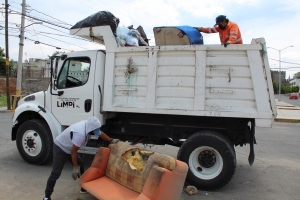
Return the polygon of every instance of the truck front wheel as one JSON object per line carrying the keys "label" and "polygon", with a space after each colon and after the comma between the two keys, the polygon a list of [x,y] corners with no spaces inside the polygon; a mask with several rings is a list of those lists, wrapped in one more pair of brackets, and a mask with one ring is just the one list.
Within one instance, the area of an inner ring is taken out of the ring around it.
{"label": "truck front wheel", "polygon": [[195,186],[199,189],[203,189],[212,190],[217,189],[222,187],[230,181],[234,174],[236,166],[236,159],[234,149],[230,143],[230,141],[220,133],[212,131],[199,131],[187,139],[183,144],[180,149],[178,153],[178,159],[183,161],[187,163],[189,167],[187,178],[188,183]]}
{"label": "truck front wheel", "polygon": [[38,119],[34,119],[25,122],[20,126],[17,132],[17,136],[16,141],[18,150],[23,159],[29,163],[36,164],[40,165],[44,163],[49,160],[52,156],[53,141],[52,137],[51,132],[48,126],[43,120]]}

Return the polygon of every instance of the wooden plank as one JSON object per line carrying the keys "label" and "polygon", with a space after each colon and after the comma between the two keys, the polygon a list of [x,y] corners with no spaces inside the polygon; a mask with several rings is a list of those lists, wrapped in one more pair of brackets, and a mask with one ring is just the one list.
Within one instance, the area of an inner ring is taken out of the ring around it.
{"label": "wooden plank", "polygon": [[233,51],[215,50],[211,50],[213,51],[207,50],[206,52],[206,56],[209,57],[232,57],[230,56],[239,57],[246,57],[247,55],[247,51],[243,50],[245,51],[240,50],[236,51],[232,50]]}
{"label": "wooden plank", "polygon": [[206,76],[206,52],[204,51],[197,51],[196,54],[196,68],[195,83],[195,87],[194,91],[195,95],[194,102],[194,110],[204,110],[205,108],[205,93],[206,86],[205,88]]}
{"label": "wooden plank", "polygon": [[182,76],[180,75],[189,76],[195,76],[195,66],[159,66],[157,70],[157,74],[160,76]]}
{"label": "wooden plank", "polygon": [[137,52],[139,51],[134,51],[134,52],[133,54],[130,50],[125,52],[120,52],[116,53],[116,57],[128,57],[132,56],[137,57],[144,57],[148,55],[148,51],[143,51],[141,50],[143,49],[139,48],[141,51]]}
{"label": "wooden plank", "polygon": [[[127,68],[126,66],[116,66],[115,69],[115,75],[118,76],[125,76],[125,75]],[[137,70],[137,75],[140,76],[147,76],[148,69],[147,66],[137,66],[138,72]]]}
{"label": "wooden plank", "polygon": [[145,107],[148,108],[155,108],[156,94],[156,90],[157,72],[157,51],[152,51],[154,52],[149,52],[148,58],[149,56],[148,64],[147,69],[148,67],[147,76],[147,87],[146,102]]}
{"label": "wooden plank", "polygon": [[206,60],[208,66],[213,65],[211,66],[219,65],[224,66],[228,65],[232,66],[236,66],[240,65],[247,66],[249,65],[249,62],[247,57],[230,57],[230,59],[227,58],[229,57],[207,57]]}
{"label": "wooden plank", "polygon": [[120,86],[127,86],[129,88],[137,86],[146,86],[147,84],[147,77],[145,76],[133,76],[129,79],[128,80],[124,77],[126,76],[116,76],[115,79],[115,85]]}
{"label": "wooden plank", "polygon": [[249,89],[229,89],[233,92],[231,94],[227,93],[214,93],[210,91],[213,90],[224,90],[224,88],[212,88],[210,89],[206,89],[206,99],[224,99],[241,100],[255,100],[254,91]]}
{"label": "wooden plank", "polygon": [[[145,87],[140,87],[130,88],[118,86],[116,87],[115,88],[115,96],[127,96],[132,95],[140,97],[146,97],[147,92],[147,88]],[[134,89],[135,90],[130,90],[130,89]]]}
{"label": "wooden plank", "polygon": [[115,60],[115,65],[117,66],[121,66],[119,65],[123,66],[128,64],[128,59],[131,58],[132,58],[133,62],[133,67],[136,66],[147,66],[148,62],[148,58],[147,56],[141,57],[131,56],[127,56],[129,57],[117,57]]}
{"label": "wooden plank", "polygon": [[145,106],[146,98],[144,97],[140,97],[132,95],[133,96],[116,96],[114,100],[113,106],[116,107],[127,107],[136,108],[136,107],[140,108],[144,108]]}
{"label": "wooden plank", "polygon": [[256,105],[254,101],[240,100],[216,99],[206,99],[206,106],[215,107],[219,107],[222,111],[222,108],[228,108],[225,110],[230,110],[235,111],[236,106],[237,107],[241,107],[245,109],[244,112],[248,112],[247,109],[250,108],[256,108]]}
{"label": "wooden plank", "polygon": [[229,78],[228,76],[226,77],[207,77],[206,82],[206,87],[209,88],[215,88],[213,87],[220,88],[226,88],[231,89],[229,88],[243,89],[241,88],[247,89],[251,89],[253,88],[252,81],[251,79],[245,78],[232,78],[231,76],[231,80],[229,83]]}
{"label": "wooden plank", "polygon": [[263,66],[261,58],[260,53],[259,51],[248,51],[248,57],[252,76],[254,93],[255,93],[256,104],[258,112],[263,112],[270,111],[269,99],[267,94],[268,94],[267,86],[264,75]]}
{"label": "wooden plank", "polygon": [[193,110],[194,102],[195,101],[191,98],[166,98],[162,97],[164,98],[157,98],[156,101],[156,108],[162,109],[174,109],[189,110]]}
{"label": "wooden plank", "polygon": [[103,98],[103,103],[104,107],[111,107],[112,105],[113,100],[114,96],[114,90],[115,84],[114,86],[115,81],[113,77],[115,77],[114,74],[114,53],[106,53],[105,66],[105,76],[103,77],[112,77],[110,78],[105,78],[104,81],[105,95],[103,95],[104,99]]}
{"label": "wooden plank", "polygon": [[159,51],[158,58],[163,57],[178,57],[178,55],[182,56],[183,57],[190,57],[195,58],[195,51],[188,50],[188,51],[186,50],[182,51],[178,50],[176,51]]}
{"label": "wooden plank", "polygon": [[161,86],[168,87],[166,86],[175,87],[194,87],[195,81],[194,82],[195,78],[193,77],[169,77],[159,76],[157,79],[157,86]]}
{"label": "wooden plank", "polygon": [[172,51],[176,52],[181,51],[222,51],[226,52],[231,51],[238,51],[257,50],[261,50],[261,45],[259,44],[238,44],[236,45],[229,45],[228,47],[224,48],[224,46],[220,45],[181,45],[175,46],[177,45],[167,46],[148,46],[128,47],[113,47],[113,46],[106,49],[106,52],[110,52],[117,53],[121,52],[124,53],[140,52],[159,51]]}
{"label": "wooden plank", "polygon": [[[154,114],[162,114],[181,115],[198,116],[202,116],[223,117],[227,117],[248,118],[254,118],[257,120],[264,119],[268,120],[272,120],[272,113],[268,112],[265,112],[257,113],[256,109],[254,108],[247,110],[247,112],[243,112],[243,110],[239,111],[233,111],[231,112],[225,111],[212,110],[200,111],[177,109],[155,109],[141,108],[137,107],[133,109],[134,108],[126,107],[107,107],[105,111],[120,112],[128,112]],[[263,127],[265,126],[261,124],[259,124]]]}
{"label": "wooden plank", "polygon": [[182,88],[158,87],[157,90],[157,97],[186,97],[193,98],[194,96],[194,89],[192,88]]}
{"label": "wooden plank", "polygon": [[172,57],[163,56],[165,57],[159,57],[158,60],[158,66],[168,66],[177,65],[175,66],[181,65],[183,67],[187,65],[188,66],[194,66],[195,64],[195,57],[186,57],[182,56]]}
{"label": "wooden plank", "polygon": [[210,76],[215,77],[215,76],[228,77],[229,71],[230,68],[230,73],[231,77],[242,77],[251,78],[251,72],[249,67],[239,66],[231,67],[233,66],[219,66],[215,67],[207,67],[206,70],[206,76]]}

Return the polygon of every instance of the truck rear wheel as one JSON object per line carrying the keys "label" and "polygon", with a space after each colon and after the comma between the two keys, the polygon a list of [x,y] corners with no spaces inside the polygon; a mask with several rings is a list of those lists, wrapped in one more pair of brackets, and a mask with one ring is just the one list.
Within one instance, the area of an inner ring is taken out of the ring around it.
{"label": "truck rear wheel", "polygon": [[23,159],[29,163],[36,164],[40,165],[48,161],[52,157],[53,141],[52,137],[51,132],[48,126],[43,120],[38,119],[34,119],[25,122],[20,126],[17,132],[16,142],[18,150]]}
{"label": "truck rear wheel", "polygon": [[187,176],[187,182],[190,184],[195,186],[199,189],[203,189],[212,190],[220,188],[227,184],[231,179],[235,173],[236,165],[236,158],[234,149],[230,143],[230,141],[220,133],[213,131],[199,131],[187,139],[183,144],[180,149],[178,153],[178,159],[187,163],[189,167],[189,170]]}

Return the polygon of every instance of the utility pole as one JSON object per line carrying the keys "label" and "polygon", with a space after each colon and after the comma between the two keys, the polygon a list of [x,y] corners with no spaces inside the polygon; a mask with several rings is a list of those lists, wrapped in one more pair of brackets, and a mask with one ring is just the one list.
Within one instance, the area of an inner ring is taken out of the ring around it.
{"label": "utility pole", "polygon": [[21,20],[20,35],[19,50],[18,61],[17,76],[16,93],[16,98],[20,97],[20,96],[22,93],[21,87],[22,85],[22,65],[23,55],[24,37],[24,26],[26,11],[26,0],[22,0],[22,9]]}
{"label": "utility pole", "polygon": [[8,40],[8,5],[8,0],[5,0],[5,35],[6,51],[6,63],[5,61],[6,67],[6,87],[7,103],[7,110],[11,110],[10,95],[9,77],[9,71],[10,73],[9,66],[9,52],[8,45],[9,47]]}

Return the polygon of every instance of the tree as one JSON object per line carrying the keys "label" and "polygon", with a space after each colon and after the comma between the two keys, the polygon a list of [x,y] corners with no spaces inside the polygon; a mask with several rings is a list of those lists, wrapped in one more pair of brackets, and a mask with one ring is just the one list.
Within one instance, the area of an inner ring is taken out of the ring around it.
{"label": "tree", "polygon": [[49,59],[51,59],[61,53],[65,53],[66,52],[59,51],[55,51],[50,57],[48,54]]}
{"label": "tree", "polygon": [[279,89],[278,85],[276,81],[273,81],[273,86],[274,94],[278,94],[278,89]]}
{"label": "tree", "polygon": [[300,72],[298,72],[294,74],[293,77],[295,79],[300,79]]}
{"label": "tree", "polygon": [[[1,48],[0,46],[0,76],[6,76],[6,66],[4,48]],[[9,69],[10,75],[12,74],[13,70],[13,60],[10,60],[9,65]]]}

